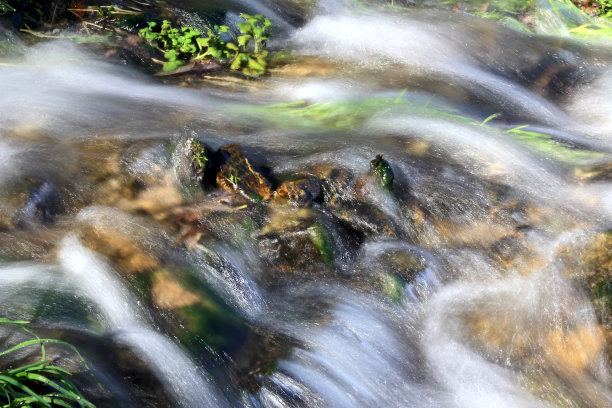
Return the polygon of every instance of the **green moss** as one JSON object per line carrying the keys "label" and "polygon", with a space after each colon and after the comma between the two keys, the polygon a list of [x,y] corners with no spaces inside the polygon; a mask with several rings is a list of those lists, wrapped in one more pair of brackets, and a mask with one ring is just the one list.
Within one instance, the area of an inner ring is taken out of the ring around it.
{"label": "green moss", "polygon": [[175,333],[181,342],[195,352],[202,348],[202,342],[218,352],[230,352],[238,348],[242,344],[247,333],[247,327],[244,321],[229,308],[208,286],[197,277],[197,273],[189,268],[183,268],[174,272],[174,276],[184,288],[195,293],[201,297],[202,301],[196,304],[175,309],[173,312],[182,324]]}
{"label": "green moss", "polygon": [[325,263],[328,267],[333,268],[334,266],[334,261],[332,241],[331,236],[325,227],[321,224],[317,222],[313,225],[307,229],[308,234],[310,239],[313,244],[319,251]]}
{"label": "green moss", "polygon": [[393,107],[397,102],[395,97],[373,97],[360,100],[323,102],[308,104],[304,101],[277,104],[260,107],[241,109],[240,114],[254,115],[258,118],[281,128],[290,127],[317,130],[350,130],[359,128],[371,117]]}
{"label": "green moss", "polygon": [[176,334],[182,344],[193,350],[198,350],[201,346],[203,342],[218,352],[229,352],[238,348],[242,343],[246,335],[246,325],[226,308],[209,297],[205,301],[200,304],[186,306],[175,310],[174,312],[180,321],[182,327]]}
{"label": "green moss", "polygon": [[399,304],[403,303],[402,302],[404,290],[403,292],[404,281],[398,276],[390,273],[385,273],[387,274],[382,275],[382,287],[383,293],[391,299],[394,303]]}
{"label": "green moss", "polygon": [[392,187],[394,176],[390,163],[384,159],[382,154],[379,154],[375,159],[370,162],[370,167],[371,171],[375,176],[380,184],[385,188],[389,189]]}

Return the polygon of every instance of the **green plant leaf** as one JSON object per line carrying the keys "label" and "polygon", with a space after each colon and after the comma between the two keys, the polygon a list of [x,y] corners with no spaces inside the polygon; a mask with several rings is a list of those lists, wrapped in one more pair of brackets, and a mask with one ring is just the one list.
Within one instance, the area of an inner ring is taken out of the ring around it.
{"label": "green plant leaf", "polygon": [[250,58],[249,57],[248,63],[248,67],[255,70],[259,71],[263,73],[265,70],[265,66],[264,66],[257,61],[256,59]]}
{"label": "green plant leaf", "polygon": [[179,60],[172,60],[174,61],[169,61],[164,63],[163,66],[163,71],[171,71],[176,69],[182,65],[183,65],[183,61]]}

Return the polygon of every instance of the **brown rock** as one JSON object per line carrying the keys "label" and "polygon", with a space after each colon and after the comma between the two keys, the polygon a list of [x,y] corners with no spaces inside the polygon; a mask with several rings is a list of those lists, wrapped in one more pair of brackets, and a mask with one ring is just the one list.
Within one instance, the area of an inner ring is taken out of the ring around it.
{"label": "brown rock", "polygon": [[313,201],[317,200],[321,196],[322,190],[322,180],[315,178],[305,178],[296,180],[284,182],[277,190],[274,197],[274,201],[279,202],[288,201],[298,206],[311,206]]}
{"label": "brown rock", "polygon": [[217,185],[224,190],[233,192],[237,192],[255,201],[262,201],[269,200],[272,195],[272,188],[270,182],[258,172],[253,169],[249,161],[237,144],[223,146],[218,150],[221,157],[221,167],[216,177]]}

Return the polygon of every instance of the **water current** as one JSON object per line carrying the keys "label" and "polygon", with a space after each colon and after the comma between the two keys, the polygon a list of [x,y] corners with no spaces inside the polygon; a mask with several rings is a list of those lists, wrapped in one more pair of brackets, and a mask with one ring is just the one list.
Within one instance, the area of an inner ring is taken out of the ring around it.
{"label": "water current", "polygon": [[[222,19],[230,25],[242,11],[269,15],[276,29],[268,47],[291,52],[271,65],[270,74],[255,80],[220,75],[199,81],[153,77],[132,64],[123,65],[92,48],[66,40],[29,41],[5,29],[1,42],[10,45],[0,61],[0,316],[27,321],[38,335],[66,340],[78,347],[104,389],[103,393],[77,359],[60,347],[48,347],[56,360],[73,371],[85,394],[100,407],[612,407],[609,316],[590,289],[610,277],[610,228],[612,224],[612,102],[612,43],[604,39],[581,39],[569,34],[566,19],[543,12],[528,34],[500,21],[445,9],[391,7],[382,3],[322,0],[318,2],[176,2],[174,10],[186,21],[206,26],[208,7],[223,8]],[[250,200],[211,186],[202,190],[191,176],[183,146],[194,137],[213,150],[237,142],[253,165],[277,187],[287,180],[308,177],[323,181],[321,197],[305,204]],[[390,163],[395,178],[391,189],[382,188],[368,169],[379,153]],[[1,327],[2,345],[17,344],[27,334]]]}

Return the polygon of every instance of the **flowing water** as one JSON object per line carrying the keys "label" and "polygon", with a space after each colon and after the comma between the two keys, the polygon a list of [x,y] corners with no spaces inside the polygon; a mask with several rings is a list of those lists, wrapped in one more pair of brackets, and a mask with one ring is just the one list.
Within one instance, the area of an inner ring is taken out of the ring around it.
{"label": "flowing water", "polygon": [[[266,13],[277,27],[270,48],[293,51],[291,56],[272,64],[271,74],[256,81],[219,77],[198,81],[156,78],[65,39],[27,44],[8,31],[1,32],[6,47],[0,67],[0,316],[31,321],[30,327],[40,335],[64,339],[77,346],[105,390],[101,392],[75,357],[51,347],[58,361],[73,370],[86,395],[100,407],[332,407],[612,407],[609,316],[592,302],[592,277],[610,275],[609,229],[612,225],[611,135],[612,42],[571,38],[560,18],[545,14],[530,35],[493,20],[443,10],[411,9],[345,1],[321,1],[308,7],[290,2],[180,2],[173,11],[192,24],[208,25],[207,17],[231,23],[240,11]],[[209,188],[202,191],[190,175],[184,152],[185,140],[195,137],[213,149],[235,142],[274,185],[300,177],[324,178],[323,198],[303,208],[290,204],[251,201]],[[390,163],[396,180],[388,191],[369,174],[370,161],[380,154]],[[12,344],[24,338],[17,332],[2,328],[3,344]],[[597,255],[588,255],[593,242],[607,242]]]}

